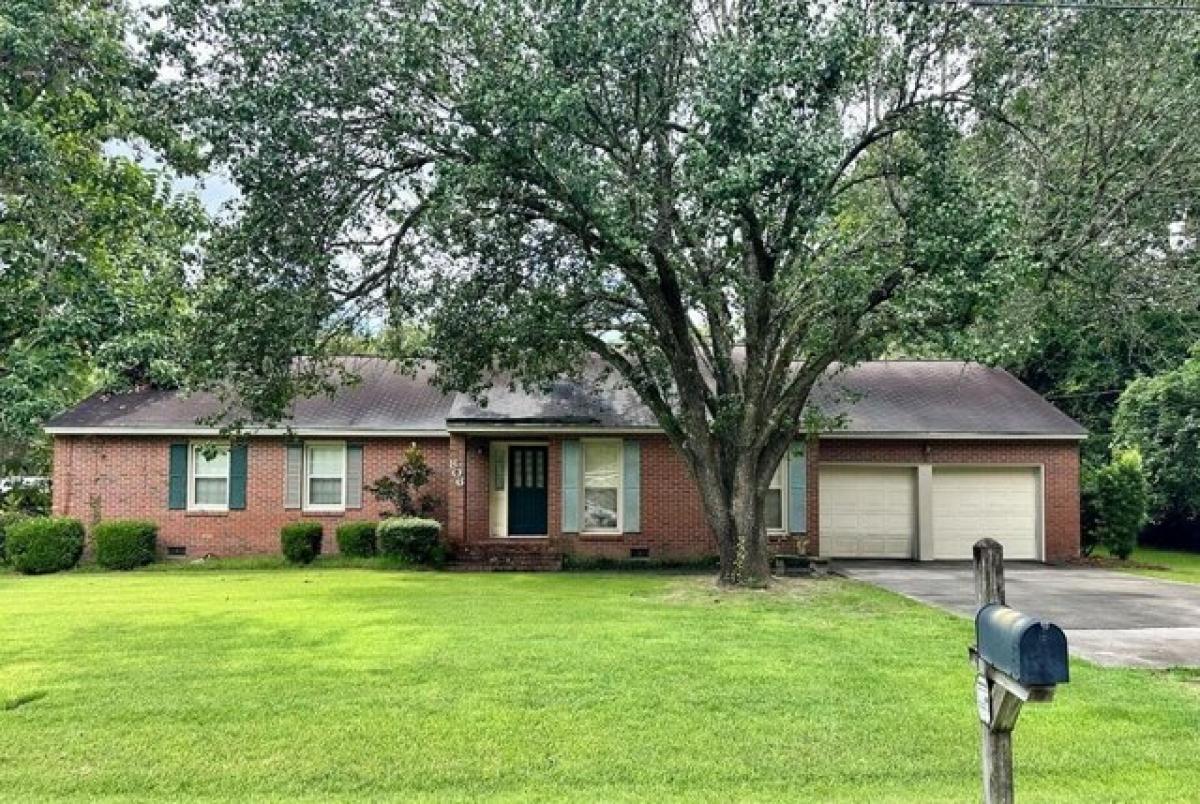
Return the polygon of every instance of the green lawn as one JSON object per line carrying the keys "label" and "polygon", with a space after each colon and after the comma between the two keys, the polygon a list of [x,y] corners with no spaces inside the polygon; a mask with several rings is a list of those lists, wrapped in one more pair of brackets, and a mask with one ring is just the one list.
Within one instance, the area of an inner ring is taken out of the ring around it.
{"label": "green lawn", "polygon": [[[0,574],[0,799],[28,801],[48,798],[526,800],[854,800],[969,801],[978,797],[978,731],[966,652],[971,626],[962,620],[850,581],[793,582],[764,593],[716,593],[707,577],[646,574],[475,575],[313,568],[308,569],[83,573],[31,578]],[[1077,662],[1058,702],[1026,712],[1016,734],[1018,792],[1023,801],[1185,800],[1200,789],[1200,680],[1192,674],[1102,670]]]}
{"label": "green lawn", "polygon": [[[1139,546],[1131,557],[1132,567],[1117,567],[1121,570],[1155,578],[1192,583],[1200,583],[1200,553]],[[1135,566],[1138,564],[1147,565],[1142,567]]]}

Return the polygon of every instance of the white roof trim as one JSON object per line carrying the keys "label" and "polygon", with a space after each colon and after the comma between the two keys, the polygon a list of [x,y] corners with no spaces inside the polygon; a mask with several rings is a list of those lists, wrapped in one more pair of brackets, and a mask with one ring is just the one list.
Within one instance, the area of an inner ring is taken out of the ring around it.
{"label": "white roof trim", "polygon": [[[452,434],[525,435],[536,433],[634,435],[651,435],[663,432],[659,427],[625,427],[577,426],[542,424],[519,425],[505,424],[489,425],[473,424],[456,426],[437,430],[393,429],[309,428],[255,428],[242,431],[243,435],[258,436],[411,438],[447,437]],[[1081,441],[1087,438],[1086,434],[951,432],[907,432],[901,431],[879,432],[827,431],[817,436],[823,439],[875,440],[904,440]],[[51,427],[43,428],[48,435],[225,436],[218,427],[123,427],[119,426]]]}
{"label": "white roof trim", "polygon": [[[446,437],[450,434],[444,429],[431,430],[397,429],[306,428],[293,428],[249,428],[239,434],[253,436],[342,437],[416,438],[429,437]],[[152,436],[212,436],[225,435],[219,428],[207,427],[138,427],[104,426],[79,427],[67,426],[43,428],[48,435],[129,435]]]}
{"label": "white roof trim", "polygon": [[447,428],[448,433],[455,434],[521,435],[551,433],[612,435],[631,434],[653,435],[663,433],[662,429],[655,426],[633,427],[617,427],[543,424],[516,425],[507,423],[489,424],[474,423],[467,425],[454,425]]}
{"label": "white roof trim", "polygon": [[874,440],[977,440],[1004,441],[1009,440],[1028,441],[1032,440],[1081,441],[1087,438],[1088,434],[1042,433],[999,433],[977,432],[911,432],[901,431],[873,432],[827,431],[819,434],[819,438],[828,439]]}

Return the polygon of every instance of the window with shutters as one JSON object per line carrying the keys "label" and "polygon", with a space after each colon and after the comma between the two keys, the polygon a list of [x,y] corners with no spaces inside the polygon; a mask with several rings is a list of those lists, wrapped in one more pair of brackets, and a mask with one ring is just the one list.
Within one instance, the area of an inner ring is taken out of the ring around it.
{"label": "window with shutters", "polygon": [[622,482],[622,448],[620,440],[590,440],[582,442],[583,462],[583,504],[582,531],[591,533],[620,531],[620,505]]}
{"label": "window with shutters", "polygon": [[220,444],[209,442],[195,442],[191,444],[189,459],[188,509],[200,511],[221,511],[228,510],[229,500],[230,449],[228,444]]}
{"label": "window with shutters", "polygon": [[764,518],[767,530],[775,532],[781,532],[785,530],[785,523],[784,519],[787,509],[786,498],[787,459],[785,457],[780,463],[771,479],[765,501]]}
{"label": "window with shutters", "polygon": [[346,445],[342,442],[305,442],[304,468],[305,472],[304,487],[304,509],[316,511],[341,510],[345,508],[346,472]]}

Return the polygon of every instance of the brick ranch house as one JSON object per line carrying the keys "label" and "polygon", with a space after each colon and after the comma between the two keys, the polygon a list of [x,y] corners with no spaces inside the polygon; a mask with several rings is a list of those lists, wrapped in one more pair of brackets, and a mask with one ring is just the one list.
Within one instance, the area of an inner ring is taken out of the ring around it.
{"label": "brick ranch house", "polygon": [[[380,518],[382,511],[365,487],[395,469],[409,445],[419,445],[433,469],[432,492],[444,502],[440,516],[451,548],[465,561],[495,561],[497,556],[524,555],[556,564],[563,555],[677,559],[716,555],[716,542],[704,520],[697,489],[680,459],[632,393],[604,382],[561,382],[545,395],[528,394],[497,382],[483,403],[432,388],[425,373],[407,377],[379,358],[345,358],[346,366],[362,379],[332,396],[297,401],[287,430],[259,428],[231,445],[215,429],[196,424],[215,410],[212,397],[157,390],[93,396],[47,424],[54,441],[53,512],[93,523],[104,518],[144,517],[160,524],[160,542],[169,556],[277,553],[279,528],[291,520],[314,519],[325,523],[325,551],[335,550],[333,531],[342,521]],[[964,559],[983,535],[1003,542],[1007,557],[1055,562],[1079,555],[1079,443],[1086,435],[1080,426],[1004,371],[958,361],[878,361],[829,375],[815,390],[810,404],[842,417],[843,427],[812,438],[798,438],[771,483],[768,523],[774,549],[833,557]]]}

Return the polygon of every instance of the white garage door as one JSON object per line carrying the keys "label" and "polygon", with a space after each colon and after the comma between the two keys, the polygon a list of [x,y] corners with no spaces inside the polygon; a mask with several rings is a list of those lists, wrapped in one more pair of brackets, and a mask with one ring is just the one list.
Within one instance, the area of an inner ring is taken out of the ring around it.
{"label": "white garage door", "polygon": [[820,470],[820,553],[824,557],[912,558],[916,526],[916,468],[904,467],[870,467],[823,465]]}
{"label": "white garage door", "polygon": [[987,536],[1003,544],[1005,558],[1020,559],[1038,559],[1037,539],[1038,523],[1039,474],[1036,468],[989,468],[934,468],[932,493],[934,557],[938,559],[970,559],[974,542]]}

